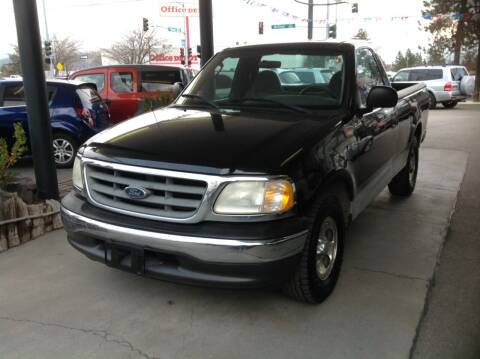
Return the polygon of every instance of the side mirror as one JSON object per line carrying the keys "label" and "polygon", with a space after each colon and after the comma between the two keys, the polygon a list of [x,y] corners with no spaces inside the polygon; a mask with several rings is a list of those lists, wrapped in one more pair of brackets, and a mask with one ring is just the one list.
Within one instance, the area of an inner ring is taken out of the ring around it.
{"label": "side mirror", "polygon": [[386,108],[395,107],[398,101],[398,95],[396,91],[392,88],[387,86],[374,86],[370,91],[367,97],[366,103],[367,109],[372,110],[376,108]]}
{"label": "side mirror", "polygon": [[174,99],[176,99],[183,90],[184,88],[184,86],[182,82],[175,82],[173,85],[172,94]]}

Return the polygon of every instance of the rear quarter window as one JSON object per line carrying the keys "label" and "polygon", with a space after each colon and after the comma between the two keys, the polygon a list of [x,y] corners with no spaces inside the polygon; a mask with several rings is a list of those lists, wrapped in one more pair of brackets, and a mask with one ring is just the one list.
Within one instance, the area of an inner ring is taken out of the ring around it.
{"label": "rear quarter window", "polygon": [[451,72],[452,80],[455,81],[461,81],[461,80],[463,77],[468,75],[464,67],[459,67],[457,68],[451,68]]}
{"label": "rear quarter window", "polygon": [[79,101],[83,108],[87,108],[91,109],[94,104],[100,101],[101,101],[100,97],[97,92],[93,89],[89,87],[80,87],[76,89],[76,93],[78,97],[78,101]]}
{"label": "rear quarter window", "polygon": [[164,71],[142,71],[141,76],[141,87],[142,91],[149,92],[167,91],[171,89],[173,84],[177,82],[181,82],[181,78],[180,71],[172,70],[168,70]]}
{"label": "rear quarter window", "polygon": [[417,70],[411,70],[410,74],[409,81],[421,81],[438,80],[443,79],[443,70],[441,69],[419,69]]}

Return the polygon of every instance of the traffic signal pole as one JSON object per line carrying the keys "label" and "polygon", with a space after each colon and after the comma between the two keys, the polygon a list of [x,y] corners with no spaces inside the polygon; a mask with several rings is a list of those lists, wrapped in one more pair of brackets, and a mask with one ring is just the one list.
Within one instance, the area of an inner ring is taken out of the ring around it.
{"label": "traffic signal pole", "polygon": [[43,60],[36,2],[35,0],[13,0],[16,27],[26,103],[31,147],[37,187],[37,195],[41,199],[59,198],[57,176],[53,154],[51,130],[47,91],[43,66]]}
{"label": "traffic signal pole", "polygon": [[185,26],[186,46],[187,49],[186,54],[186,63],[188,68],[190,68],[192,59],[191,58],[190,36],[189,21],[189,16],[186,16],[185,19]]}
{"label": "traffic signal pole", "polygon": [[313,0],[309,0],[308,3],[308,40],[311,40],[313,36],[313,10],[314,6],[313,4]]}
{"label": "traffic signal pole", "polygon": [[212,7],[212,0],[199,0],[199,9],[200,31],[201,53],[201,67],[214,55],[213,32]]}

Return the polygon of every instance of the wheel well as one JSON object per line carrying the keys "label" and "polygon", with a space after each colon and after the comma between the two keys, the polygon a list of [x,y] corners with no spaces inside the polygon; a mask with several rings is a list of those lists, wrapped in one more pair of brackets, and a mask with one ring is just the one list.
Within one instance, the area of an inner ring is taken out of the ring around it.
{"label": "wheel well", "polygon": [[326,187],[337,185],[341,185],[342,186],[346,189],[348,196],[350,200],[353,200],[354,194],[354,188],[353,183],[351,179],[347,174],[339,173],[337,172],[325,180],[322,186],[323,188]]}
{"label": "wheel well", "polygon": [[52,128],[52,136],[58,134],[62,134],[66,135],[76,142],[77,145],[79,141],[78,141],[77,137],[67,130],[62,129],[58,129]]}

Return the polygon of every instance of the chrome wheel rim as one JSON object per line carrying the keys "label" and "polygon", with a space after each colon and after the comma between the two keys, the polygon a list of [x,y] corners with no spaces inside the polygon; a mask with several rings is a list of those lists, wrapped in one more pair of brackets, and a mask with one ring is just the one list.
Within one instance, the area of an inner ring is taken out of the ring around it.
{"label": "chrome wheel rim", "polygon": [[338,230],[335,219],[331,217],[326,217],[321,225],[317,243],[316,254],[316,271],[319,279],[324,280],[328,278],[334,266],[338,249]]}
{"label": "chrome wheel rim", "polygon": [[416,178],[416,161],[417,163],[416,156],[417,156],[416,151],[414,148],[412,148],[409,161],[409,181],[411,186],[413,186],[415,184]]}
{"label": "chrome wheel rim", "polygon": [[53,140],[53,149],[55,162],[58,164],[65,164],[70,162],[74,155],[74,148],[73,146],[68,140],[59,138]]}

